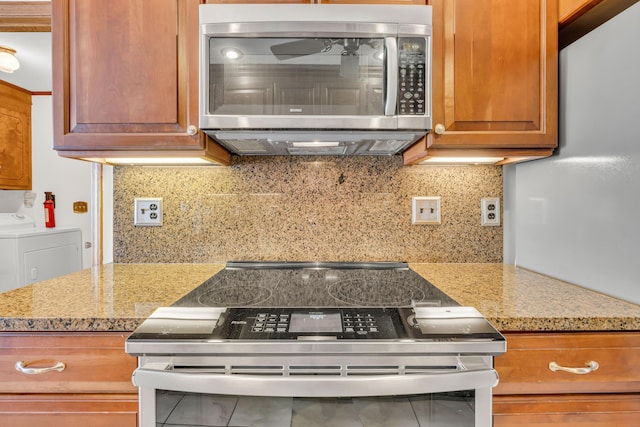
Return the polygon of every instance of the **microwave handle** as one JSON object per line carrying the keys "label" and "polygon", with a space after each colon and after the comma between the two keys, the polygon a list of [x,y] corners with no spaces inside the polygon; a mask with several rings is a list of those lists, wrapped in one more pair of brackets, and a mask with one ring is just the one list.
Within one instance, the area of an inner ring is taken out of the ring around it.
{"label": "microwave handle", "polygon": [[385,37],[385,47],[387,60],[386,73],[386,91],[385,108],[384,110],[385,116],[395,116],[398,92],[398,55],[397,38],[393,37]]}
{"label": "microwave handle", "polygon": [[385,376],[351,376],[347,377],[333,376],[287,376],[281,377],[246,375],[231,375],[204,373],[181,373],[162,370],[139,368],[134,371],[132,381],[134,385],[143,389],[161,389],[175,391],[202,393],[216,393],[232,395],[285,397],[354,397],[423,394],[487,388],[489,389],[498,384],[498,376],[496,371],[492,369],[444,373]]}

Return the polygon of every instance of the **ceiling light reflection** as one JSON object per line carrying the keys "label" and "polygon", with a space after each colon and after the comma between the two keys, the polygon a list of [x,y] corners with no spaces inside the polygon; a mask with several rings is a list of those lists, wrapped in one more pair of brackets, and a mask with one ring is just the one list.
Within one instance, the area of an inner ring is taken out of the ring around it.
{"label": "ceiling light reflection", "polygon": [[221,54],[227,59],[233,60],[237,60],[243,56],[243,52],[236,48],[224,48],[221,50]]}
{"label": "ceiling light reflection", "polygon": [[12,73],[20,68],[20,64],[18,60],[15,56],[16,52],[14,49],[4,46],[0,46],[0,71],[8,73]]}

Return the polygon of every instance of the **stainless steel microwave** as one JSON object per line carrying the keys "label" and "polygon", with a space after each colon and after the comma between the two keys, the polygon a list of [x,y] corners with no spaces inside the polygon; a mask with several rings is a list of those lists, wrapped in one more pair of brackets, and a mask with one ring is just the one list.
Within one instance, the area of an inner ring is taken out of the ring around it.
{"label": "stainless steel microwave", "polygon": [[426,134],[431,127],[431,6],[399,5],[272,4],[208,4],[200,6],[200,128],[231,151],[238,154],[396,154]]}

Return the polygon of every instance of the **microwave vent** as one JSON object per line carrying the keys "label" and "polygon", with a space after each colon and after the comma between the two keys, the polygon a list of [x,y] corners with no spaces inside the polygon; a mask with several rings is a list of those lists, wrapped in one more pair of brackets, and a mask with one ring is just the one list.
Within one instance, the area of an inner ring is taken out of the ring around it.
{"label": "microwave vent", "polygon": [[326,147],[294,147],[290,146],[287,148],[288,153],[294,155],[343,155],[346,153],[347,145],[338,145],[340,146]]}
{"label": "microwave vent", "polygon": [[226,140],[225,143],[231,147],[229,147],[232,151],[243,154],[251,154],[258,155],[263,154],[268,154],[268,151],[262,141],[258,140]]}
{"label": "microwave vent", "polygon": [[374,153],[378,153],[397,152],[403,148],[407,145],[407,141],[405,140],[390,139],[390,140],[375,140],[369,149],[369,152]]}
{"label": "microwave vent", "polygon": [[425,131],[411,131],[321,130],[317,130],[274,131],[264,130],[260,131],[214,130],[205,130],[206,133],[234,154],[251,156],[252,155],[332,155],[336,156],[349,155],[367,155],[380,156],[397,154],[425,135]]}

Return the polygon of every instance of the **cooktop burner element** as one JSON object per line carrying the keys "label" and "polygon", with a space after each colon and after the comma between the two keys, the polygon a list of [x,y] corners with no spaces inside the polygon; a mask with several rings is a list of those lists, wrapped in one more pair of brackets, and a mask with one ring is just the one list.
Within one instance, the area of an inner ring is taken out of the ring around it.
{"label": "cooktop burner element", "polygon": [[413,302],[421,302],[425,300],[425,293],[420,289],[409,284],[392,282],[383,280],[369,281],[362,279],[354,279],[331,284],[328,288],[328,293],[338,301],[353,305],[366,306],[409,306]]}
{"label": "cooktop burner element", "polygon": [[378,307],[408,307],[415,304],[429,306],[457,306],[457,303],[403,263],[370,263],[366,264],[352,263],[262,263],[228,263],[227,267],[175,303],[174,306],[189,307],[337,307],[347,306]]}
{"label": "cooktop burner element", "polygon": [[230,286],[214,287],[209,291],[198,296],[197,300],[200,305],[207,306],[225,306],[230,307],[253,306],[265,302],[273,295],[271,290],[261,286],[249,285],[241,285],[239,286]]}

